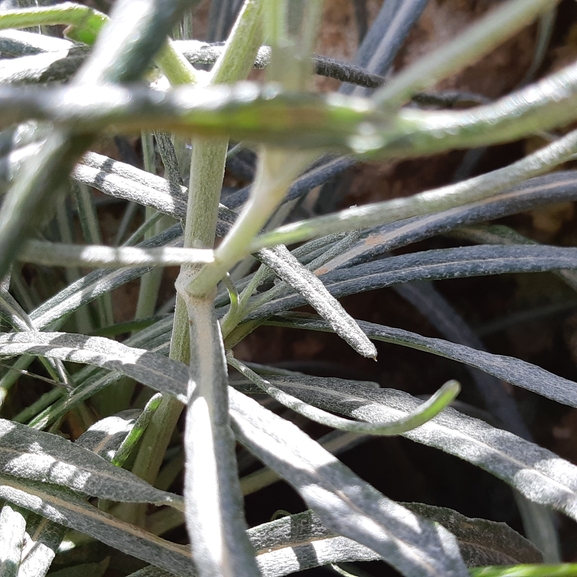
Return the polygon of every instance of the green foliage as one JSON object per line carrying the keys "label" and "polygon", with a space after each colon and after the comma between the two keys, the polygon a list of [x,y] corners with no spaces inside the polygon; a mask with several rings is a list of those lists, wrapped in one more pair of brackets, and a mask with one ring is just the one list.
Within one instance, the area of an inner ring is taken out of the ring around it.
{"label": "green foliage", "polygon": [[[212,36],[228,27],[215,17],[218,11],[231,30],[224,45],[168,38],[183,17],[189,30],[193,1],[118,0],[109,16],[75,3],[0,11],[0,30],[67,24],[67,40],[29,32],[0,33],[0,76],[0,189],[7,194],[0,210],[0,316],[6,323],[0,336],[0,356],[10,362],[0,380],[0,575],[107,575],[111,554],[123,559],[117,570],[132,577],[246,575],[279,576],[325,565],[382,560],[405,576],[536,576],[577,574],[574,564],[539,565],[559,560],[550,509],[577,520],[577,467],[533,442],[516,406],[498,379],[565,405],[577,408],[577,384],[522,360],[489,353],[427,281],[511,273],[554,272],[574,291],[577,249],[538,245],[508,229],[473,226],[502,216],[577,198],[575,171],[546,174],[577,154],[577,132],[572,131],[508,166],[435,190],[286,223],[294,202],[360,159],[413,157],[504,142],[569,125],[576,120],[577,64],[493,102],[471,95],[421,92],[474,62],[538,17],[546,44],[556,3],[552,0],[511,0],[497,7],[457,38],[384,82],[383,78],[427,1],[386,2],[357,54],[359,67],[312,55],[322,12],[321,0],[246,0],[233,18],[231,2],[213,0],[209,25]],[[312,376],[244,362],[234,357],[233,347],[261,325],[335,333],[363,357],[377,358],[376,342],[386,342],[451,359],[485,373],[472,373],[493,425],[448,407],[461,388],[453,380],[426,401],[369,382]],[[450,509],[390,500],[342,463],[335,453],[372,435],[400,435],[470,462],[514,487],[531,543],[505,525],[466,517]],[[446,340],[353,319],[337,298],[393,286],[444,327]],[[242,498],[281,479],[298,491],[309,510],[248,529]],[[89,150],[101,135],[120,135],[141,130],[146,171]],[[106,246],[89,187],[129,206],[115,246]],[[249,190],[238,190],[220,204],[226,164],[245,148],[257,154]],[[257,400],[264,396],[336,431],[316,440]],[[112,291],[141,278],[136,318],[114,323]],[[20,399],[15,384],[37,358],[47,370],[49,385],[30,402]],[[390,257],[389,252],[447,232],[480,245],[421,251]],[[351,83],[339,93],[314,94],[310,88],[312,70]],[[158,307],[161,267],[181,266],[172,299]],[[237,442],[264,464],[266,468],[238,477]],[[19,264],[24,263],[47,285],[45,293],[28,284]],[[145,208],[144,221],[123,244],[134,211]],[[185,525],[186,546],[160,536]],[[245,81],[253,65],[267,69],[264,83]],[[308,303],[317,315],[289,312]],[[97,543],[106,552],[95,559],[89,549]],[[47,267],[68,267],[62,280]],[[448,111],[448,101],[475,106]],[[74,197],[78,223],[65,200]],[[183,495],[175,481],[184,470]],[[371,96],[350,86],[377,89]],[[211,63],[210,73],[194,66]]]}

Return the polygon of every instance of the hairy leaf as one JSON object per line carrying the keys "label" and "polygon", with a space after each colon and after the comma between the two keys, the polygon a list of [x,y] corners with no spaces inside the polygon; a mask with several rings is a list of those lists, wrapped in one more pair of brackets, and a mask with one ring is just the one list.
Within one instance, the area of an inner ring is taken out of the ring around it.
{"label": "hairy leaf", "polygon": [[[482,421],[469,417],[449,408],[429,422],[403,435],[411,440],[443,450],[488,471],[506,482],[532,501],[558,510],[577,520],[577,467],[551,452],[506,431],[494,427]],[[310,403],[328,410],[370,422],[381,422],[385,419],[399,418],[418,407],[422,402],[402,391],[359,386],[340,379],[327,379],[304,376],[300,377],[285,377],[281,380],[272,379],[277,386]]]}
{"label": "hairy leaf", "polygon": [[398,504],[388,499],[362,480],[293,424],[279,417],[239,392],[230,389],[231,418],[237,438],[264,462],[280,474],[297,489],[305,501],[319,516],[325,525],[337,533],[350,538],[371,548],[404,574],[412,577],[422,575],[468,575],[453,536],[442,528],[414,515]]}
{"label": "hairy leaf", "polygon": [[193,573],[193,566],[188,548],[166,541],[143,530],[113,517],[97,509],[72,492],[50,484],[18,479],[0,475],[0,498],[36,513],[54,522],[84,533],[112,547],[174,573],[188,575]]}
{"label": "hairy leaf", "polygon": [[[420,350],[461,362],[484,371],[512,384],[526,389],[561,403],[571,406],[577,406],[577,383],[553,374],[537,366],[513,357],[489,353],[440,339],[425,337],[409,331],[362,321],[358,321],[365,332],[372,339],[396,344]],[[298,314],[286,314],[266,324],[289,326],[329,332],[331,330],[325,322],[311,316]]]}
{"label": "hairy leaf", "polygon": [[25,537],[26,520],[24,515],[18,509],[7,503],[2,508],[0,515],[0,577],[16,577],[19,569]]}
{"label": "hairy leaf", "polygon": [[91,451],[78,446],[59,436],[34,430],[29,427],[2,419],[0,423],[0,475],[10,475],[23,479],[46,482],[66,487],[87,495],[121,502],[147,502],[181,507],[181,498],[154,488],[124,469],[115,467]]}
{"label": "hairy leaf", "polygon": [[[267,577],[276,577],[331,563],[377,560],[381,557],[370,549],[345,537],[337,535],[326,528],[315,513],[309,510],[254,527],[247,532],[258,553],[257,560],[262,573]],[[463,558],[468,567],[495,564],[537,563],[542,561],[542,556],[531,543],[505,524],[481,519],[468,518],[450,509],[415,503],[402,503],[407,509],[442,525],[453,533],[457,538]]]}
{"label": "hairy leaf", "polygon": [[263,249],[259,254],[260,260],[263,262],[296,291],[328,322],[336,333],[348,343],[361,355],[370,358],[376,358],[377,352],[374,346],[355,322],[339,303],[326,289],[322,282],[306,268],[298,262],[284,246],[279,246],[272,249]]}

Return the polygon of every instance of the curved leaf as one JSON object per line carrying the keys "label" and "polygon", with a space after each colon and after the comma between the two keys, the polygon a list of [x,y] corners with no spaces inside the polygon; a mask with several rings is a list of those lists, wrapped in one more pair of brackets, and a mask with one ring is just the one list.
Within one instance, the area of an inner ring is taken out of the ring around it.
{"label": "curved leaf", "polygon": [[159,504],[166,504],[180,508],[182,499],[177,496],[157,489],[146,483],[128,471],[114,466],[104,459],[89,450],[74,444],[59,436],[35,430],[20,424],[0,419],[0,474],[9,475],[23,479],[46,482],[66,487],[89,496],[94,496],[110,500],[125,502],[147,502]]}
{"label": "curved leaf", "polygon": [[0,498],[38,514],[54,522],[84,533],[114,548],[178,575],[194,575],[194,568],[188,548],[162,539],[139,528],[115,518],[97,509],[72,492],[46,483],[19,480],[12,477],[0,475]]}
{"label": "curved leaf", "polygon": [[[276,577],[332,563],[378,560],[380,556],[370,549],[351,540],[334,534],[325,527],[315,513],[310,510],[260,525],[249,530],[248,534],[257,552],[257,560],[264,577]],[[495,564],[537,563],[542,561],[542,556],[531,543],[505,524],[486,520],[468,518],[450,509],[415,503],[402,503],[406,508],[442,525],[453,533],[457,538],[463,558],[468,567]]]}
{"label": "curved leaf", "polygon": [[[435,447],[469,462],[497,476],[534,502],[554,508],[577,520],[577,467],[549,451],[508,432],[448,408],[432,420],[418,428],[403,434],[407,438],[426,445]],[[328,410],[374,423],[406,415],[420,405],[421,401],[401,391],[362,386],[338,379],[327,379],[311,377],[291,378],[284,377],[282,381],[271,380],[280,388],[310,403]]]}
{"label": "curved leaf", "polygon": [[[566,405],[577,407],[577,383],[556,375],[537,366],[513,357],[494,354],[435,338],[425,337],[409,331],[362,321],[357,321],[369,337],[375,340],[392,343],[420,350],[465,363],[488,373],[514,385],[531,391]],[[272,325],[289,326],[331,332],[331,330],[326,322],[307,315],[293,313],[280,316],[266,323]]]}
{"label": "curved leaf", "polygon": [[453,536],[441,527],[416,516],[400,505],[388,499],[362,480],[292,423],[286,421],[234,389],[228,389],[233,427],[238,440],[297,489],[305,501],[318,515],[327,528],[371,548],[401,572],[409,577],[439,575],[468,575]]}
{"label": "curved leaf", "polygon": [[279,277],[295,290],[332,326],[334,331],[349,344],[356,351],[363,356],[376,359],[377,352],[374,346],[351,317],[342,306],[329,292],[318,278],[306,268],[283,246],[278,246],[272,249],[264,249],[259,252],[259,259],[275,272]]}

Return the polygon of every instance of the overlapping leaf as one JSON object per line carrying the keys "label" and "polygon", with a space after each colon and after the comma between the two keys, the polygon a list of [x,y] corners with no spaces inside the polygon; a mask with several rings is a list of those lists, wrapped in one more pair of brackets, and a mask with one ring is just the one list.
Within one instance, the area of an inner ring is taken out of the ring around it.
{"label": "overlapping leaf", "polygon": [[8,476],[0,475],[0,498],[36,513],[54,522],[87,534],[112,547],[174,573],[178,575],[189,575],[195,572],[188,548],[159,538],[139,528],[115,518],[97,509],[72,492],[50,484],[18,479]]}
{"label": "overlapping leaf", "polygon": [[[549,506],[577,520],[577,467],[549,451],[508,432],[491,426],[484,422],[467,416],[448,408],[432,420],[418,428],[403,434],[406,438],[437,448],[466,460],[502,479],[534,502]],[[326,379],[304,376],[271,380],[276,386],[312,404],[328,410],[370,422],[380,422],[405,415],[423,402],[401,391],[354,385],[339,379]]]}
{"label": "overlapping leaf", "polygon": [[324,525],[339,534],[350,538],[372,549],[407,576],[453,575],[468,575],[453,536],[442,528],[414,515],[398,504],[388,499],[362,480],[293,424],[279,417],[232,388],[230,392],[231,414],[236,437],[264,462],[297,489],[305,501],[319,516]]}
{"label": "overlapping leaf", "polygon": [[[357,321],[368,336],[375,340],[392,343],[424,351],[464,363],[493,375],[511,384],[528,390],[558,402],[571,406],[577,406],[577,386],[574,382],[549,372],[539,367],[516,358],[503,355],[497,355],[439,339],[425,337],[409,331],[362,321]],[[331,331],[325,322],[307,315],[293,314],[288,313],[268,323],[325,331]]]}
{"label": "overlapping leaf", "polygon": [[0,423],[0,474],[13,476],[18,478],[50,483],[66,487],[87,495],[116,501],[131,502],[147,502],[182,507],[181,498],[154,488],[124,469],[115,467],[91,451],[75,445],[60,436],[38,431],[25,426],[2,419]]}

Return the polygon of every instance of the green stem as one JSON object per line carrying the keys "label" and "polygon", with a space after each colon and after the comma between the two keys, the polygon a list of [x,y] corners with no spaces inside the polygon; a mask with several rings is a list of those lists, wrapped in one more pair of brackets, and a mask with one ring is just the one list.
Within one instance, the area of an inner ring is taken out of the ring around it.
{"label": "green stem", "polygon": [[194,278],[186,279],[189,283],[187,290],[191,295],[198,296],[204,294],[217,284],[232,266],[250,253],[249,246],[251,242],[261,229],[281,201],[291,183],[301,170],[315,157],[308,153],[295,153],[288,159],[285,152],[268,149],[261,152],[257,173],[249,201],[230,231],[215,252],[215,263],[202,269]]}
{"label": "green stem", "polygon": [[[227,149],[228,140],[205,142],[197,140],[194,144],[191,160],[191,179],[189,185],[189,197],[183,247],[212,247],[213,243]],[[232,82],[245,77],[251,67],[260,42],[258,22],[261,2],[251,1],[246,3],[243,14],[234,29],[220,58],[212,71],[212,81]],[[183,408],[179,401],[165,396],[143,437],[142,448],[137,457],[133,471],[147,479],[153,481],[157,475],[168,444]],[[190,339],[187,307],[182,298],[177,295],[170,358],[189,364]],[[182,279],[192,279],[198,267],[182,267],[179,278],[184,289],[187,283]],[[239,60],[239,54],[244,54],[243,59]]]}
{"label": "green stem", "polygon": [[351,208],[329,215],[286,225],[258,237],[251,243],[250,252],[256,252],[262,248],[283,244],[291,244],[336,233],[366,228],[398,220],[445,210],[488,198],[528,179],[547,172],[556,166],[571,159],[577,152],[577,131],[573,131],[560,139],[517,162],[507,167],[455,184],[417,194],[407,198],[398,199]]}
{"label": "green stem", "polygon": [[[416,409],[396,421],[388,423],[370,423],[342,418],[305,402],[294,396],[286,393],[280,388],[275,386],[229,354],[227,359],[229,364],[263,391],[288,408],[318,423],[336,429],[356,433],[387,436],[399,435],[423,425],[435,417],[455,399],[460,390],[460,384],[456,381],[450,381],[443,385],[430,399],[423,403]],[[294,379],[286,383],[289,388],[292,384],[296,388],[299,384]]]}
{"label": "green stem", "polygon": [[[0,29],[23,28],[40,25],[68,25],[69,27],[65,32],[70,39],[90,45],[94,44],[103,27],[110,19],[104,14],[91,8],[77,4],[69,3],[64,3],[60,6],[48,7],[40,7],[16,10],[8,10],[0,14]],[[169,39],[157,56],[155,62],[173,85],[197,83],[197,72],[194,68],[174,47],[173,43]]]}
{"label": "green stem", "polygon": [[88,44],[93,44],[101,29],[108,20],[106,15],[96,10],[77,4],[67,2],[58,6],[40,7],[11,10],[6,10],[0,14],[0,29],[24,28],[41,25],[68,25],[72,28],[68,30],[70,38]]}

